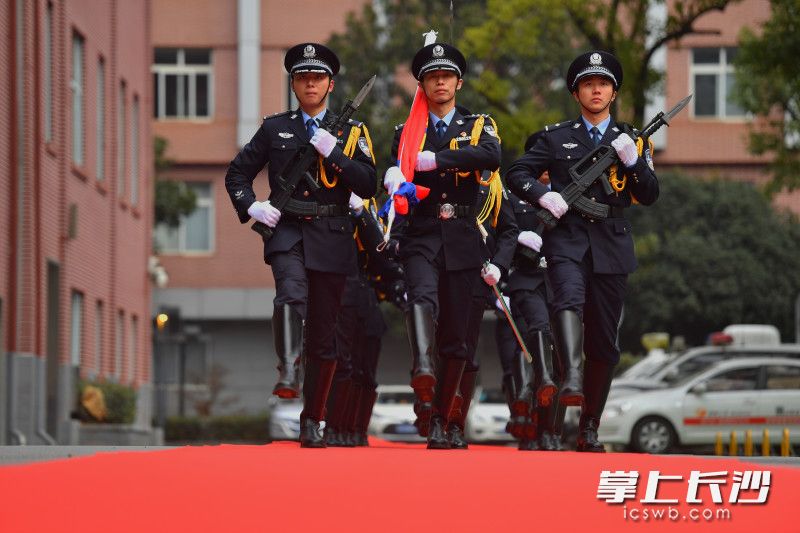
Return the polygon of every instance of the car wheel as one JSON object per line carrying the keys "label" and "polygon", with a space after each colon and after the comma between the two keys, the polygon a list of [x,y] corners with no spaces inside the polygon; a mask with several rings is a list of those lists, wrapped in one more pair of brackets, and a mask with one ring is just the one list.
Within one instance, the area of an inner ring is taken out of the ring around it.
{"label": "car wheel", "polygon": [[639,421],[635,426],[632,432],[631,443],[632,448],[639,452],[655,454],[667,453],[672,450],[676,443],[676,439],[675,432],[671,424],[665,419],[658,417],[648,417]]}

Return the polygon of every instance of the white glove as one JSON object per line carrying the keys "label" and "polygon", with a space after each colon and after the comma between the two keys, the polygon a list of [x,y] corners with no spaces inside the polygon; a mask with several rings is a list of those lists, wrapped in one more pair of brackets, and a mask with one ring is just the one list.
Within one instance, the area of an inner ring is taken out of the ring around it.
{"label": "white glove", "polygon": [[638,151],[635,142],[625,133],[623,133],[610,143],[614,149],[615,149],[624,166],[629,168],[635,165],[638,158]]}
{"label": "white glove", "polygon": [[542,239],[540,235],[533,231],[521,231],[518,236],[518,243],[531,249],[537,252],[541,250],[542,243]]}
{"label": "white glove", "polygon": [[[505,302],[506,306],[509,310],[510,312],[510,300],[508,296],[503,295],[503,301]],[[502,305],[500,301],[496,299],[495,304],[496,307],[499,311],[504,312],[503,306]]]}
{"label": "white glove", "polygon": [[428,171],[433,170],[437,168],[435,153],[431,151],[423,151],[418,154],[416,163],[415,170],[420,171]]}
{"label": "white glove", "polygon": [[390,195],[394,193],[400,185],[406,181],[404,176],[401,171],[399,167],[395,166],[390,166],[387,170],[384,177],[384,185],[387,191]]}
{"label": "white glove", "polygon": [[336,144],[336,138],[323,128],[318,128],[309,142],[315,147],[319,154],[326,158],[329,156]]}
{"label": "white glove", "polygon": [[362,211],[364,206],[363,203],[363,199],[358,196],[354,193],[351,192],[349,202],[349,206],[357,215]]}
{"label": "white glove", "polygon": [[567,212],[568,206],[559,193],[552,191],[548,191],[539,198],[538,202],[540,206],[548,210],[551,214],[557,218],[559,218]]}
{"label": "white glove", "polygon": [[481,270],[481,275],[484,281],[487,285],[492,286],[496,285],[499,281],[501,277],[501,271],[496,265],[489,263]]}
{"label": "white glove", "polygon": [[248,214],[254,219],[267,225],[272,228],[276,226],[281,216],[281,212],[271,204],[269,200],[263,202],[255,201],[248,209]]}

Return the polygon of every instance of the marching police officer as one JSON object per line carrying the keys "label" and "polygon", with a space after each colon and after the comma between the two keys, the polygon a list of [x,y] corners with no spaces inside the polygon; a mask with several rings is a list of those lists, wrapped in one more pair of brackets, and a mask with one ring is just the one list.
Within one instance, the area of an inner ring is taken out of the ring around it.
{"label": "marching police officer", "polygon": [[[468,412],[475,390],[480,363],[477,356],[477,349],[481,324],[486,307],[493,308],[496,298],[490,287],[497,284],[503,276],[507,276],[514,253],[519,232],[512,208],[507,199],[507,193],[499,181],[494,191],[484,185],[480,189],[477,204],[484,206],[496,205],[495,213],[489,213],[483,224],[486,238],[485,242],[490,258],[490,265],[498,270],[491,273],[489,267],[483,275],[483,281],[478,280],[473,285],[471,306],[468,324],[467,346],[468,356],[459,387],[456,405],[450,414],[446,430],[450,449],[467,449],[468,444],[465,438],[465,429]],[[506,316],[501,313],[497,320],[508,324]],[[512,332],[512,342],[517,345]]]}
{"label": "marching police officer", "polygon": [[[569,120],[547,127],[539,140],[509,168],[508,183],[513,192],[531,204],[543,207],[559,219],[558,225],[544,235],[543,252],[546,258],[553,295],[552,307],[556,348],[568,364],[559,397],[561,405],[582,405],[577,447],[578,451],[602,452],[605,448],[597,441],[597,430],[619,355],[617,336],[628,276],[636,267],[630,223],[624,216],[624,210],[635,199],[643,205],[650,205],[658,198],[659,187],[649,152],[637,150],[637,145],[625,131],[628,127],[613,120],[609,111],[623,80],[622,66],[613,55],[600,50],[579,55],[568,68],[566,86],[580,107],[581,115],[575,120]],[[615,148],[621,162],[606,185],[597,180],[583,193],[588,199],[608,206],[608,218],[590,218],[569,207],[559,193],[571,182],[569,168],[601,143]],[[537,180],[544,170],[549,170],[552,190]],[[581,371],[583,351],[586,356],[585,368]]]}
{"label": "marching police officer", "polygon": [[379,297],[387,299],[404,307],[404,285],[402,281],[402,268],[396,258],[394,245],[387,246],[378,251],[376,246],[383,241],[383,229],[377,217],[377,211],[374,201],[364,201],[352,194],[350,204],[356,224],[359,268],[357,274],[348,276],[336,327],[337,355],[337,367],[327,406],[328,417],[326,421],[325,435],[327,446],[368,446],[367,431],[377,394],[376,372],[382,337],[387,329],[379,304]]}
{"label": "marching police officer", "polygon": [[[405,274],[409,307],[406,320],[413,358],[412,385],[419,403],[434,402],[428,435],[428,448],[449,448],[445,427],[468,357],[466,342],[472,287],[484,262],[488,257],[476,223],[477,209],[476,203],[481,171],[498,169],[502,153],[493,121],[487,116],[473,114],[456,105],[456,93],[461,87],[468,63],[456,47],[443,43],[433,43],[420,49],[412,61],[412,72],[424,94],[430,111],[424,144],[418,153],[413,182],[430,188],[430,193],[412,211],[400,243],[400,252]],[[391,193],[405,180],[398,167],[389,167],[383,183]],[[442,364],[437,377],[432,363],[437,326],[439,343],[438,351]],[[392,151],[392,160],[396,162],[402,126],[397,126]]]}
{"label": "marching police officer", "polygon": [[[305,329],[305,354],[304,407],[301,417],[301,445],[305,447],[324,447],[324,441],[319,432],[319,423],[324,417],[324,409],[336,363],[334,344],[334,326],[347,274],[355,272],[356,265],[353,223],[349,216],[348,200],[352,191],[366,199],[376,193],[376,175],[370,139],[365,125],[351,120],[342,130],[331,133],[320,127],[328,112],[327,97],[334,87],[333,77],[338,73],[340,64],[334,52],[318,43],[301,43],[289,49],[285,55],[284,66],[291,76],[292,88],[300,104],[298,109],[267,117],[252,139],[231,162],[225,178],[226,187],[241,222],[245,223],[252,218],[274,229],[273,237],[265,241],[264,254],[265,262],[271,265],[276,285],[272,324],[281,375],[273,393],[284,398],[298,396],[298,358],[301,349],[303,320]],[[310,171],[314,182],[301,181],[283,212],[272,206],[269,199],[260,202],[252,186],[253,178],[268,164],[271,196],[285,185],[278,179],[278,174],[299,148],[309,142],[319,154],[318,161]]]}

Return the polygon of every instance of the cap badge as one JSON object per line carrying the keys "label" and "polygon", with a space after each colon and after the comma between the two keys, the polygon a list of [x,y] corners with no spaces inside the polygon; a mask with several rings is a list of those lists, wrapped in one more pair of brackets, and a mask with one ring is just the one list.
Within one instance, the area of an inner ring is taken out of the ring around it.
{"label": "cap badge", "polygon": [[311,58],[315,57],[316,53],[315,47],[313,45],[309,44],[307,45],[306,45],[303,52],[303,56],[306,58]]}
{"label": "cap badge", "polygon": [[432,51],[433,58],[434,57],[438,58],[443,57],[444,53],[444,48],[440,45],[435,45]]}
{"label": "cap badge", "polygon": [[602,63],[602,58],[600,54],[598,53],[593,53],[590,57],[589,63],[594,66],[601,65]]}

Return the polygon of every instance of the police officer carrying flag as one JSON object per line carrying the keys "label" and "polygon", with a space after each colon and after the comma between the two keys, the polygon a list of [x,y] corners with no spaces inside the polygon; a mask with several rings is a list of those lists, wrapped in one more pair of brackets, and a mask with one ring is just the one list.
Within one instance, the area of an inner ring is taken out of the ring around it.
{"label": "police officer carrying flag", "polygon": [[[555,228],[545,232],[542,250],[547,260],[548,277],[553,291],[554,338],[558,355],[566,365],[558,400],[564,405],[582,405],[582,411],[577,442],[577,451],[600,452],[605,451],[597,439],[597,429],[620,353],[617,338],[628,276],[636,267],[630,223],[623,212],[634,200],[648,206],[657,200],[659,188],[649,151],[639,147],[626,132],[628,126],[615,122],[610,113],[610,106],[616,97],[623,79],[622,67],[613,55],[598,50],[579,55],[568,68],[566,85],[580,107],[581,115],[577,118],[546,127],[538,141],[510,167],[507,176],[509,186],[516,195],[532,204],[546,209],[560,221]],[[570,182],[569,168],[600,144],[613,146],[621,162],[606,185],[597,180],[583,193],[589,200],[608,206],[608,218],[590,218],[568,207],[560,193]],[[552,191],[537,180],[544,170],[549,170]],[[581,369],[584,351],[586,356],[585,368]]]}
{"label": "police officer carrying flag", "polygon": [[[319,429],[336,363],[334,327],[347,274],[357,272],[356,251],[353,239],[354,224],[349,215],[348,201],[352,192],[363,198],[370,198],[376,193],[376,176],[370,138],[365,125],[351,120],[341,130],[330,133],[320,126],[328,113],[327,100],[340,66],[339,60],[333,51],[318,43],[302,43],[288,49],[283,64],[291,76],[292,88],[300,104],[298,109],[267,117],[251,140],[230,163],[225,180],[226,187],[241,222],[253,219],[273,228],[272,238],[265,240],[264,259],[271,265],[276,285],[272,323],[280,375],[273,394],[286,398],[298,396],[298,357],[301,351],[303,322],[305,329],[305,354],[304,407],[301,417],[300,444],[305,447],[325,447]],[[268,164],[270,199],[285,185],[276,179],[287,161],[292,159],[298,149],[309,142],[318,153],[318,161],[309,171],[314,184],[302,180],[292,195],[292,202],[281,212],[266,199],[260,201],[252,186],[255,176]]]}
{"label": "police officer carrying flag", "polygon": [[[456,47],[443,43],[432,43],[419,50],[412,61],[412,72],[423,91],[428,105],[429,117],[423,145],[417,155],[413,183],[430,188],[430,192],[412,211],[400,242],[400,252],[405,274],[409,308],[406,314],[406,323],[413,357],[412,384],[419,404],[433,404],[428,435],[428,448],[449,448],[445,425],[459,387],[468,356],[466,345],[473,283],[480,282],[478,275],[488,255],[476,223],[479,207],[476,203],[482,170],[496,170],[500,164],[501,150],[494,123],[488,116],[473,114],[456,105],[456,93],[461,87],[468,66],[463,55]],[[405,179],[398,167],[389,167],[383,183],[391,194]],[[393,160],[397,161],[402,125],[396,129],[392,152]],[[495,280],[501,276],[497,266],[490,265],[482,274]],[[438,354],[441,364],[434,368],[434,353],[438,327]]]}

